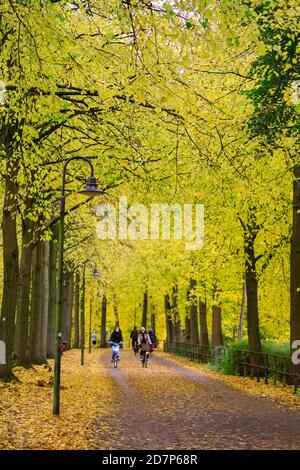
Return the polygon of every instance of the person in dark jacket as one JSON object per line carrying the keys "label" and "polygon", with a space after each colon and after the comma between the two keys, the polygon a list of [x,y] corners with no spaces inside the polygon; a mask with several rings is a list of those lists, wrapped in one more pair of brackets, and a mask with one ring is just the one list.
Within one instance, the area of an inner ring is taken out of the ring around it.
{"label": "person in dark jacket", "polygon": [[136,345],[137,347],[138,337],[138,331],[136,326],[134,326],[133,330],[131,332],[130,336],[132,343],[132,348],[135,349]]}
{"label": "person in dark jacket", "polygon": [[152,344],[151,343],[150,352],[152,352],[156,347],[156,337],[153,330],[151,329],[149,329],[148,334]]}
{"label": "person in dark jacket", "polygon": [[155,335],[152,329],[149,329],[148,334],[152,343],[155,343]]}
{"label": "person in dark jacket", "polygon": [[[116,325],[110,337],[109,343],[121,344],[123,341],[122,333],[118,325]],[[119,348],[118,355],[118,360],[120,360],[120,350]],[[113,358],[112,359],[113,361]]]}

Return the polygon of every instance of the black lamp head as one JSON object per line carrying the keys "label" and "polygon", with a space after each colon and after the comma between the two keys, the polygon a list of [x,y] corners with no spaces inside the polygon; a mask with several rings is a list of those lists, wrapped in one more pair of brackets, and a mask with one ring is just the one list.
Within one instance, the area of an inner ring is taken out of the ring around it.
{"label": "black lamp head", "polygon": [[90,175],[87,181],[87,185],[85,189],[85,190],[80,191],[80,193],[90,197],[96,196],[101,194],[101,192],[98,188],[96,179],[94,175]]}
{"label": "black lamp head", "polygon": [[93,277],[98,278],[100,277],[100,272],[96,269],[98,268],[94,268],[92,273]]}

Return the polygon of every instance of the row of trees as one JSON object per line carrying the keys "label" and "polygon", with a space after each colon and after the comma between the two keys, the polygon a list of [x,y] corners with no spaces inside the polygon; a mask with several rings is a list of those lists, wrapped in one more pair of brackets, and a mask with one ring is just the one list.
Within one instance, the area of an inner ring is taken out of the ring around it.
{"label": "row of trees", "polygon": [[[206,347],[210,345],[207,320],[207,308],[206,299],[197,298],[195,292],[196,280],[190,279],[190,287],[187,293],[187,308],[184,325],[182,325],[178,308],[178,289],[177,285],[173,286],[171,300],[168,294],[165,295],[166,334],[166,340],[170,342],[187,342],[193,344],[200,344]],[[212,307],[212,317],[211,346],[216,347],[223,345],[221,307],[216,301],[215,297]],[[216,291],[213,296],[216,297]]]}
{"label": "row of trees", "polygon": [[[70,336],[71,291],[75,293],[74,338],[78,339],[78,283],[73,274],[87,258],[95,259],[112,300],[111,318],[131,327],[134,308],[144,295],[144,316],[150,301],[156,310],[156,327],[161,337],[165,329],[165,304],[175,311],[174,325],[185,324],[187,304],[192,340],[197,339],[195,299],[199,297],[203,303],[207,292],[207,311],[213,311],[213,341],[220,342],[220,307],[225,335],[238,325],[244,281],[247,294],[247,325],[250,349],[261,351],[261,337],[285,337],[287,331],[289,242],[292,229],[290,262],[291,322],[291,341],[300,335],[299,257],[300,229],[298,209],[298,150],[297,143],[298,103],[292,100],[291,86],[299,72],[297,49],[297,5],[295,1],[247,2],[200,2],[195,0],[166,2],[162,5],[146,2],[97,0],[86,2],[13,0],[0,6],[1,21],[0,36],[2,78],[6,90],[1,107],[1,166],[3,197],[2,225],[3,281],[0,338],[7,346],[7,363],[0,366],[0,377],[11,377],[14,353],[20,362],[42,360],[52,355],[56,275],[56,228],[62,165],[69,156],[83,152],[92,157],[104,199],[113,203],[119,195],[126,194],[131,201],[150,205],[153,201],[164,203],[204,203],[206,241],[203,249],[191,255],[180,241],[160,242],[101,241],[96,239],[96,204],[76,194],[85,178],[84,169],[76,163],[68,173],[65,319],[66,338]],[[178,301],[168,297],[174,286],[178,286]],[[292,180],[294,188],[293,201],[290,190]],[[206,335],[204,323],[199,333]]]}
{"label": "row of trees", "polygon": [[[38,241],[33,248],[32,261],[25,284],[19,284],[20,293],[17,302],[13,357],[15,363],[24,366],[47,363],[47,359],[54,357],[56,326],[56,299],[57,243],[55,238],[48,241]],[[82,269],[69,263],[66,267],[64,278],[63,293],[62,337],[67,349],[82,347],[82,342],[86,345],[86,333],[91,331],[85,329],[85,325],[90,325],[86,320],[82,326]],[[93,286],[91,281],[91,287],[89,307],[92,311],[93,325],[100,325],[101,337],[100,343],[103,348],[106,344],[106,321],[107,301],[106,294],[102,292],[100,305],[100,296],[99,287]],[[93,276],[89,275],[88,280]]]}
{"label": "row of trees", "polygon": [[[52,353],[52,345],[55,286],[54,272],[57,213],[62,165],[69,155],[87,151],[95,161],[96,172],[103,194],[127,180],[145,164],[137,154],[128,159],[128,148],[133,154],[139,144],[133,142],[133,121],[144,129],[144,123],[152,121],[152,128],[158,120],[156,107],[157,93],[153,93],[152,103],[146,97],[154,87],[149,72],[150,62],[147,57],[148,68],[139,54],[130,4],[119,3],[113,11],[110,2],[100,1],[93,4],[43,1],[37,2],[15,0],[1,5],[1,67],[5,93],[1,108],[1,146],[3,186],[2,237],[3,265],[3,284],[0,337],[6,344],[7,363],[0,366],[0,377],[12,376],[13,357],[15,353],[19,362],[43,360]],[[82,167],[75,165],[67,177],[68,193],[73,201],[66,206],[70,221],[67,228],[69,264],[79,266],[87,257],[94,257],[93,249],[86,250],[94,227],[90,219],[95,216],[93,207],[73,216],[74,212],[87,203],[74,194],[85,177]],[[153,143],[143,154],[143,159],[150,161],[157,145]],[[137,15],[152,14],[146,7],[136,10]],[[70,330],[70,313],[65,313],[66,329]],[[162,114],[173,116],[173,110],[166,107]],[[144,132],[153,140],[150,124]],[[69,312],[70,301],[67,293],[65,310]],[[145,44],[154,48],[149,38]],[[153,116],[150,121],[147,117],[147,112]],[[50,261],[49,276],[47,265]]]}

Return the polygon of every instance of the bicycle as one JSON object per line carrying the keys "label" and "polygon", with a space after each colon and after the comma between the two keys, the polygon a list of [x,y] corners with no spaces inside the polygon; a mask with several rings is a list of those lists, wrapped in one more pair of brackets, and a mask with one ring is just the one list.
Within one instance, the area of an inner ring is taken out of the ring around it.
{"label": "bicycle", "polygon": [[114,368],[117,368],[117,366],[119,359],[120,343],[111,343],[112,347],[112,361],[114,364]]}
{"label": "bicycle", "polygon": [[147,368],[149,357],[149,352],[150,348],[148,343],[142,343],[141,346],[141,354],[142,366],[143,368]]}
{"label": "bicycle", "polygon": [[137,341],[134,341],[133,344],[133,349],[136,357],[137,352],[138,354],[138,349],[139,349]]}

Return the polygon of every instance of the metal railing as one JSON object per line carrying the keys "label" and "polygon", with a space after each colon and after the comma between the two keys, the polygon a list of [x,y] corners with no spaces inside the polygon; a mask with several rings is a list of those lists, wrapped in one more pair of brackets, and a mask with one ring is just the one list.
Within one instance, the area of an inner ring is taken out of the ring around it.
{"label": "metal railing", "polygon": [[294,390],[296,394],[300,384],[300,375],[296,370],[289,356],[267,353],[263,353],[245,350],[237,350],[232,352],[228,349],[222,346],[217,347],[205,346],[197,344],[170,342],[164,341],[164,351],[175,355],[185,357],[194,362],[201,363],[218,363],[226,353],[232,354],[233,370],[235,375],[245,376],[255,378],[259,382],[262,378],[267,385],[271,381],[275,386],[277,382],[281,382],[284,386],[293,384]]}
{"label": "metal railing", "polygon": [[248,376],[255,379],[259,382],[262,378],[267,385],[270,381],[276,386],[277,381],[282,382],[284,386],[289,385],[294,385],[294,393],[296,393],[300,383],[300,374],[295,370],[295,366],[293,365],[289,356],[267,353],[263,353],[245,350],[238,350],[234,352],[233,359],[236,374],[243,376]]}
{"label": "metal railing", "polygon": [[164,341],[164,352],[168,352],[175,355],[185,357],[194,362],[202,363],[213,362],[220,359],[225,353],[227,349],[222,346],[217,347],[205,346],[197,344],[186,343],[168,342]]}

